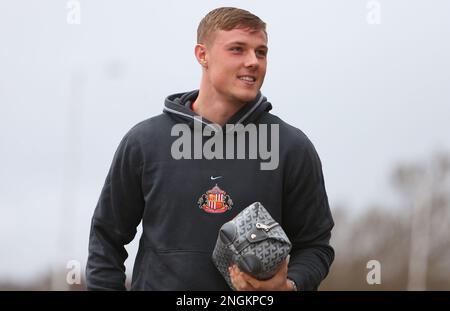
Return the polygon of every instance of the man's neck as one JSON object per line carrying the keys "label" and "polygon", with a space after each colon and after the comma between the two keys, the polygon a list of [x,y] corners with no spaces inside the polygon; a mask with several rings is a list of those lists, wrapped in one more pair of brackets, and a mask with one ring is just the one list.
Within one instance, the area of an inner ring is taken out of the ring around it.
{"label": "man's neck", "polygon": [[223,126],[230,118],[232,116],[243,107],[247,103],[233,102],[224,98],[218,94],[207,94],[200,89],[199,94],[192,108],[194,112],[212,122]]}

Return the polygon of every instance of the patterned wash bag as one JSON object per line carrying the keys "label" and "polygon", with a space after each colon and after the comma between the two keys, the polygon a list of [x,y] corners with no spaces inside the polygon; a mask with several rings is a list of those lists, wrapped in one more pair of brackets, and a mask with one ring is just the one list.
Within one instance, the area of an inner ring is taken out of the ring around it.
{"label": "patterned wash bag", "polygon": [[230,287],[234,289],[229,276],[228,267],[235,264],[243,271],[261,280],[270,279],[276,272],[278,267],[287,257],[292,247],[291,243],[281,226],[275,221],[261,203],[255,202],[243,210],[233,219],[226,223],[221,227],[212,257],[214,264],[221,273]]}

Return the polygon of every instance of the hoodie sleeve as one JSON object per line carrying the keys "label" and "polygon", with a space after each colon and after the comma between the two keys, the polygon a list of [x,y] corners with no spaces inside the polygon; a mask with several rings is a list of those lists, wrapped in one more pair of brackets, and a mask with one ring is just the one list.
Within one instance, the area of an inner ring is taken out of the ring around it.
{"label": "hoodie sleeve", "polygon": [[304,136],[307,140],[291,152],[288,166],[283,213],[283,221],[286,232],[291,241],[293,246],[291,251],[288,272],[288,278],[294,280],[298,290],[317,290],[320,283],[325,278],[334,259],[334,250],[329,244],[332,229],[334,224],[328,202],[320,159],[312,143]]}
{"label": "hoodie sleeve", "polygon": [[133,240],[136,233],[136,228],[141,221],[144,205],[144,201],[141,189],[141,183],[142,155],[139,146],[130,131],[122,140],[115,154],[108,174],[92,218],[89,242],[89,252],[86,271],[87,290],[126,290],[125,283],[126,278],[124,262],[128,255],[124,246]]}

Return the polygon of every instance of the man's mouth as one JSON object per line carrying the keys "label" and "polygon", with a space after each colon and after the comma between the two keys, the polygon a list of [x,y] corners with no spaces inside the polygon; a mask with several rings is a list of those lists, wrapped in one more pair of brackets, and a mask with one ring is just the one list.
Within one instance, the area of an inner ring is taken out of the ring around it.
{"label": "man's mouth", "polygon": [[256,79],[254,76],[246,75],[241,75],[243,76],[238,76],[238,79],[242,81],[247,84],[250,84],[251,85],[255,83]]}

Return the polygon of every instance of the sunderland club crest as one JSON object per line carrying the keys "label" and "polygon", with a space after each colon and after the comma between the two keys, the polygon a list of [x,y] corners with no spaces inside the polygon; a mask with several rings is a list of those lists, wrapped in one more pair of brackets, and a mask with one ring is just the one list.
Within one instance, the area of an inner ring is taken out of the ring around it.
{"label": "sunderland club crest", "polygon": [[213,188],[209,190],[199,198],[198,203],[200,208],[209,213],[223,213],[232,208],[233,202],[228,194],[217,186],[217,183]]}

